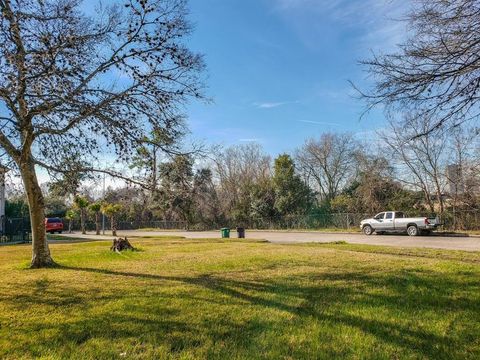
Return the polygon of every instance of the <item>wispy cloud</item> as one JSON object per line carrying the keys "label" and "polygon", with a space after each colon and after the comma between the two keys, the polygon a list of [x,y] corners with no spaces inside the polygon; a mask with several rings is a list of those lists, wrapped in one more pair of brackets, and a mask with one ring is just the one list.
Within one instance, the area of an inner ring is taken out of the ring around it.
{"label": "wispy cloud", "polygon": [[296,100],[295,101],[291,101],[271,102],[257,102],[253,103],[253,106],[263,109],[269,109],[283,106],[291,104],[297,104],[301,101]]}
{"label": "wispy cloud", "polygon": [[[404,1],[396,0],[274,0],[275,8],[280,11],[292,11],[301,12],[319,15],[323,15],[331,20],[345,25],[354,26],[365,24],[373,24],[378,23],[385,19],[390,19],[395,18],[399,11],[403,12],[407,7]],[[381,17],[376,17],[381,14]]]}
{"label": "wispy cloud", "polygon": [[354,90],[350,87],[338,88],[332,88],[327,85],[323,84],[316,84],[314,92],[315,96],[321,98],[326,99],[330,102],[349,104],[351,104],[353,98],[354,98],[355,94]]}
{"label": "wispy cloud", "polygon": [[286,101],[284,102],[255,102],[253,105],[258,108],[265,109],[269,109],[278,107],[293,103],[295,103],[296,102]]}
{"label": "wispy cloud", "polygon": [[275,108],[287,104],[284,102],[267,102],[263,103],[256,103],[254,104],[256,107],[266,109]]}
{"label": "wispy cloud", "polygon": [[355,30],[359,47],[370,49],[388,49],[398,44],[405,37],[405,24],[399,21],[411,5],[403,0],[273,0],[273,10],[284,15],[285,20],[293,24],[299,36],[308,47],[315,47],[318,42],[319,31],[324,31],[322,27],[317,26],[318,22],[337,25],[336,29]]}
{"label": "wispy cloud", "polygon": [[327,122],[316,121],[306,120],[297,120],[297,122],[300,122],[305,123],[318,125],[331,126],[336,126],[341,127],[343,126],[337,123]]}

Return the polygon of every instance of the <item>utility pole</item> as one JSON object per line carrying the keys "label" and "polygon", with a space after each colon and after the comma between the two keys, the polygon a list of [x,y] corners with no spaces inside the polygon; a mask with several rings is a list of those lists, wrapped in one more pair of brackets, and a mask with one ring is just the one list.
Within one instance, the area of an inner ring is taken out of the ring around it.
{"label": "utility pole", "polygon": [[[103,173],[103,190],[102,199],[104,202],[105,198],[105,187],[106,173]],[[102,210],[102,234],[105,235],[105,214]]]}

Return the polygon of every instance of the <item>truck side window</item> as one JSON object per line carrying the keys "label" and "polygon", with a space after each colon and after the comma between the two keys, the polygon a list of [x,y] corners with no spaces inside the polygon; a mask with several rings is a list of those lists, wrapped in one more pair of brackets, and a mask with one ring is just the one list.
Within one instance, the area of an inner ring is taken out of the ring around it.
{"label": "truck side window", "polygon": [[404,218],[404,213],[402,212],[397,212],[396,214],[396,218]]}
{"label": "truck side window", "polygon": [[393,217],[393,213],[391,212],[387,212],[386,215],[385,219],[392,219]]}
{"label": "truck side window", "polygon": [[385,213],[380,213],[378,214],[374,217],[376,220],[382,220],[384,217]]}

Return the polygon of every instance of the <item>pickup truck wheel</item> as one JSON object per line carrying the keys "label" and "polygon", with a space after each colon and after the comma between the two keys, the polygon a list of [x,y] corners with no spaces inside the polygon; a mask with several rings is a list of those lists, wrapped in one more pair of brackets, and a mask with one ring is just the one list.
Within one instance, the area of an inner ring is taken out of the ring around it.
{"label": "pickup truck wheel", "polygon": [[407,230],[407,234],[410,236],[417,236],[419,232],[417,226],[413,225],[409,225],[411,226],[408,226]]}
{"label": "pickup truck wheel", "polygon": [[365,235],[372,235],[373,233],[373,228],[369,225],[365,225],[362,230]]}

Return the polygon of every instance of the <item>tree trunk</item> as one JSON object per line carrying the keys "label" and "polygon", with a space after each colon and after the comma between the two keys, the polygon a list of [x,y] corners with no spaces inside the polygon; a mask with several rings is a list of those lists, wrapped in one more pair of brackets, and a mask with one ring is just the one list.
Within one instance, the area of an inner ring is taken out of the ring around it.
{"label": "tree trunk", "polygon": [[430,193],[429,195],[428,189],[422,186],[422,190],[424,194],[425,201],[426,201],[431,213],[434,213],[435,211],[434,205],[432,201],[431,200]]}
{"label": "tree trunk", "polygon": [[69,227],[68,225],[69,229],[68,231],[71,235],[72,231],[72,223],[73,223],[72,219],[69,219]]}
{"label": "tree trunk", "polygon": [[81,229],[82,234],[86,234],[85,214],[85,209],[83,208],[81,208],[80,211]]}
{"label": "tree trunk", "polygon": [[438,176],[435,172],[435,179],[436,191],[439,203],[440,209],[440,214],[443,215],[444,211],[444,204],[442,196],[441,187],[438,178]]}
{"label": "tree trunk", "polygon": [[111,224],[112,236],[117,236],[116,221],[115,217],[113,214],[111,217]]}
{"label": "tree trunk", "polygon": [[46,237],[44,208],[45,208],[43,195],[39,185],[34,166],[32,161],[26,161],[20,168],[22,179],[25,189],[29,206],[29,211],[32,235],[32,253],[31,268],[37,268],[48,267],[56,265],[51,257]]}
{"label": "tree trunk", "polygon": [[98,212],[95,212],[95,216],[96,230],[96,235],[100,235],[100,212],[96,211]]}

